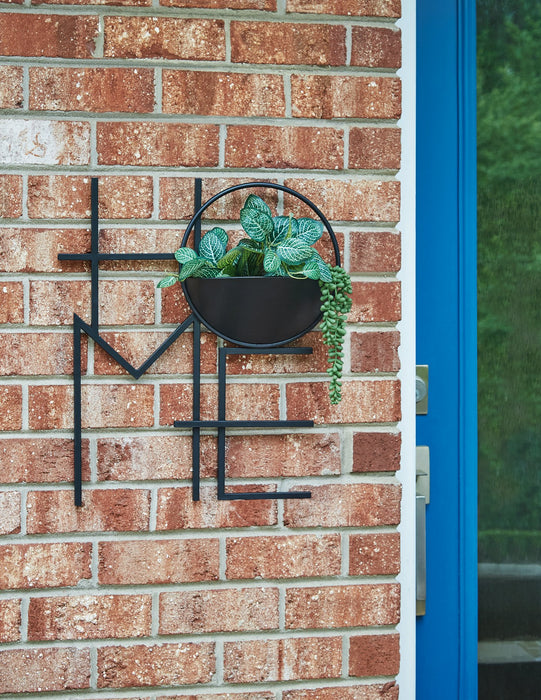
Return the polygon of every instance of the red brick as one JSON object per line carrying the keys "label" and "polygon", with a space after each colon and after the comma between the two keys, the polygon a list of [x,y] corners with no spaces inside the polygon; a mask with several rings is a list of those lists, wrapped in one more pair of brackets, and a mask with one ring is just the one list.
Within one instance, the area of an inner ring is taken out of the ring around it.
{"label": "red brick", "polygon": [[[246,500],[218,500],[216,488],[208,486],[201,486],[201,501],[192,501],[192,487],[164,488],[158,490],[158,509],[156,530],[173,530],[240,527],[259,527],[275,525],[277,521],[276,501],[272,499]],[[250,491],[271,490],[269,487],[229,487],[229,491]]]}
{"label": "red brick", "polygon": [[349,321],[355,323],[361,322],[365,323],[380,322],[395,322],[401,320],[401,287],[400,282],[394,281],[388,282],[353,282],[352,309],[349,315]]}
{"label": "red brick", "polygon": [[[396,222],[400,217],[400,183],[393,181],[365,180],[309,180],[287,179],[284,184],[300,192],[316,204],[330,221],[353,221]],[[294,198],[287,198],[287,210],[296,215],[303,211],[302,216],[310,215]]]}
{"label": "red brick", "polygon": [[80,262],[59,262],[58,257],[59,252],[79,253],[86,252],[89,235],[88,231],[80,229],[18,228],[3,228],[0,243],[0,270],[7,272],[61,272],[80,271],[85,268]]}
{"label": "red brick", "polygon": [[[90,323],[91,290],[89,281],[63,281],[36,280],[30,282],[30,325],[72,325],[74,312],[86,322]],[[100,324],[108,325],[154,324],[154,305],[155,283],[147,280],[102,280],[99,285]],[[137,298],[137,304],[132,303]]]}
{"label": "red brick", "polygon": [[316,577],[325,576],[338,576],[340,572],[341,555],[340,538],[339,534],[319,535],[303,535],[283,537],[269,536],[228,538],[226,542],[227,560],[226,575],[228,579],[262,579]]}
{"label": "red brick", "polygon": [[151,617],[152,599],[150,595],[72,595],[60,597],[39,597],[30,600],[28,615],[28,639],[32,641],[47,640],[80,639],[114,638],[147,636],[151,633]]}
{"label": "red brick", "polygon": [[395,29],[378,27],[358,26],[352,28],[351,66],[361,66],[396,69],[401,67],[401,32]]}
{"label": "red brick", "polygon": [[285,117],[285,98],[282,76],[269,74],[231,73],[196,71],[165,70],[162,77],[163,89],[163,113],[253,117]]}
{"label": "red brick", "polygon": [[211,124],[188,124],[141,122],[111,122],[97,124],[97,134],[98,163],[102,165],[173,166],[198,167],[214,167],[218,166],[219,146],[219,127]]}
{"label": "red brick", "polygon": [[[157,331],[149,332],[134,332],[102,333],[101,337],[114,347],[133,366],[137,368],[169,337],[170,333]],[[193,365],[192,342],[192,334],[185,333],[173,343],[171,347],[148,369],[147,374],[191,374]],[[215,336],[204,332],[201,337],[201,372],[206,373],[216,373],[216,349]],[[94,371],[96,375],[127,374],[113,358],[100,347],[96,345],[94,359]]]}
{"label": "red brick", "polygon": [[394,681],[385,684],[369,685],[361,685],[342,687],[321,688],[312,690],[299,690],[285,691],[283,695],[283,700],[398,700],[399,689]]}
{"label": "red brick", "polygon": [[[226,416],[227,420],[279,420],[279,387],[274,384],[230,384],[227,388],[227,405]],[[176,420],[192,420],[192,384],[174,384],[162,384],[160,388],[160,425],[170,425]],[[201,414],[202,420],[217,420],[217,384],[201,384]]]}
{"label": "red brick", "polygon": [[58,533],[63,532],[112,531],[144,531],[149,529],[150,505],[150,495],[148,491],[136,489],[112,489],[104,490],[92,489],[84,493],[84,506],[75,508],[73,504],[73,493],[71,489],[59,491],[37,491],[29,493],[27,499],[27,531],[31,534]]}
{"label": "red brick", "polygon": [[41,647],[33,649],[15,649],[0,651],[0,663],[3,671],[0,677],[0,693],[21,693],[48,692],[83,689],[90,687],[90,653],[88,649],[77,649],[68,647],[58,648],[49,648]]}
{"label": "red brick", "polygon": [[336,66],[345,64],[346,56],[346,27],[336,25],[288,23],[276,22],[242,22],[232,21],[231,26],[231,54],[233,62],[243,63],[291,65],[302,64],[326,66],[327,65]]}
{"label": "red brick", "polygon": [[[39,0],[40,4],[50,4],[54,5],[58,4],[67,5],[104,5],[108,6],[112,5],[125,6],[149,6],[152,4],[152,0]],[[141,698],[136,700],[142,700]]]}
{"label": "red brick", "polygon": [[399,233],[377,231],[379,232],[352,232],[350,236],[350,272],[397,272],[401,267],[401,237]]}
{"label": "red brick", "polygon": [[24,323],[24,301],[23,286],[21,282],[3,282],[0,286],[0,323]]}
{"label": "red brick", "polygon": [[[19,218],[22,214],[22,176],[16,175],[0,175],[0,217],[5,218]],[[2,84],[2,69],[0,66],[0,87]]]}
{"label": "red brick", "polygon": [[6,589],[29,588],[43,588],[73,586],[77,585],[84,580],[91,578],[91,543],[68,542],[47,544],[41,543],[23,545],[19,544],[13,544],[0,546],[0,587]]}
{"label": "red brick", "polygon": [[312,347],[313,352],[307,355],[267,354],[251,354],[250,350],[246,350],[246,354],[238,355],[228,355],[227,360],[227,374],[286,374],[290,373],[301,374],[325,372],[328,365],[327,360],[327,349],[323,343],[321,333],[312,331],[290,345],[295,346]]}
{"label": "red brick", "polygon": [[400,568],[400,534],[394,533],[361,534],[350,536],[349,549],[350,565],[348,573],[352,576],[391,575],[399,574]]}
{"label": "red brick", "polygon": [[185,320],[190,314],[191,310],[187,303],[180,284],[175,284],[174,286],[160,290],[161,294],[161,322],[166,323],[179,324]]}
{"label": "red brick", "polygon": [[145,645],[138,645],[127,647],[115,646],[105,647],[98,650],[98,688],[110,687],[115,688],[145,686],[160,686],[209,683],[215,670],[214,644],[207,642],[195,643],[160,644],[151,646]]}
{"label": "red brick", "polygon": [[286,388],[288,411],[287,417],[294,420],[311,419],[317,424],[332,423],[376,423],[397,422],[401,418],[400,387],[399,382],[394,380],[365,381],[358,382],[343,381],[342,400],[338,405],[332,406],[329,400],[327,383],[317,382],[290,383]]}
{"label": "red brick", "polygon": [[400,368],[400,360],[398,354],[398,348],[400,344],[400,333],[396,331],[386,332],[351,333],[351,371],[356,372],[397,372]]}
{"label": "red brick", "polygon": [[349,167],[356,169],[376,169],[399,170],[401,162],[401,133],[399,128],[364,128],[354,128],[350,129],[349,146]]}
{"label": "red brick", "polygon": [[350,643],[349,676],[395,676],[400,670],[400,645],[399,634],[386,634],[384,635],[370,635],[351,637]]}
{"label": "red brick", "polygon": [[249,126],[238,126],[230,125],[227,129],[227,135],[225,151],[225,167],[337,169],[343,168],[344,149],[342,129],[306,127]]}
{"label": "red brick", "polygon": [[363,433],[354,433],[353,440],[353,459],[352,472],[374,472],[395,471],[400,469],[400,460],[401,438],[400,434],[392,433]]}
{"label": "red brick", "polygon": [[22,427],[22,387],[17,385],[10,385],[8,386],[0,386],[0,430],[20,430]]}
{"label": "red brick", "polygon": [[137,17],[117,16],[104,18],[104,57],[109,58],[156,58],[203,61],[201,60],[220,61],[225,60],[225,33],[223,20],[173,18],[169,17]]}
{"label": "red brick", "polygon": [[181,583],[216,580],[219,575],[219,543],[217,539],[177,539],[167,540],[140,540],[124,542],[104,542],[99,544],[99,581],[101,585],[125,585]]}
{"label": "red brick", "polygon": [[369,527],[398,524],[400,520],[400,506],[401,492],[399,486],[391,484],[356,483],[358,484],[332,484],[310,487],[313,496],[309,499],[287,500],[284,505],[284,522],[286,526],[295,528],[302,527]]}
{"label": "red brick", "polygon": [[235,589],[182,591],[160,594],[160,634],[186,634],[219,632],[252,631],[277,629],[279,625],[278,600],[278,589],[266,588]]}
{"label": "red brick", "polygon": [[[181,232],[178,228],[162,229],[133,227],[135,228],[101,228],[99,240],[100,251],[106,253],[166,253],[170,254],[179,247],[181,240]],[[120,261],[104,261],[101,265],[102,270],[127,272],[132,271],[145,271],[150,270],[157,271],[163,275],[178,272],[178,263],[173,260],[122,260]],[[177,289],[181,289],[179,284]]]}
{"label": "red brick", "polygon": [[23,69],[19,66],[0,66],[0,109],[13,109],[22,108],[23,104]]}
{"label": "red brick", "polygon": [[209,695],[205,694],[194,694],[190,693],[189,695],[158,696],[156,700],[275,700],[275,694],[271,691],[258,691],[260,692],[236,693],[222,693]]}
{"label": "red brick", "polygon": [[286,629],[328,628],[391,625],[397,624],[400,618],[400,587],[396,584],[356,584],[358,585],[298,588],[291,588],[286,591]]}
{"label": "red brick", "polygon": [[95,68],[67,68],[38,67],[29,69],[30,110],[108,112],[152,112],[154,108],[154,74],[151,69]]}
{"label": "red brick", "polygon": [[[58,121],[42,119],[29,120],[4,118],[0,124],[0,142],[3,146],[0,150],[0,160],[5,165],[39,165],[43,166],[52,165],[88,165],[90,161],[90,125],[85,122],[78,122]],[[24,15],[24,18],[39,17],[41,15]],[[3,13],[0,17],[0,28],[2,19],[7,16]]]}
{"label": "red brick", "polygon": [[7,535],[20,532],[21,527],[21,497],[20,493],[11,491],[0,491],[0,535]]}
{"label": "red brick", "polygon": [[331,14],[349,16],[366,16],[396,18],[401,17],[401,0],[287,0],[287,12],[312,13],[316,13]]}
{"label": "red brick", "polygon": [[308,638],[296,638],[224,642],[224,678],[227,682],[238,683],[284,681],[318,678],[333,678],[341,676],[342,652],[341,637]]}
{"label": "red brick", "polygon": [[[73,440],[69,438],[38,438],[32,439],[17,437],[0,441],[0,468],[3,483],[18,483],[67,482],[73,480]],[[89,474],[88,440],[83,440],[82,449],[83,478],[88,480]]]}
{"label": "red brick", "polygon": [[[30,218],[90,218],[90,178],[84,176],[38,175],[28,177],[28,210]],[[132,218],[148,218],[152,216],[153,206],[153,183],[151,177],[141,176],[99,176],[99,219]],[[107,250],[100,239],[100,252],[125,252]],[[139,252],[155,252],[143,248]],[[100,230],[100,238],[104,239],[104,232]]]}
{"label": "red brick", "polygon": [[20,627],[21,623],[21,612],[20,607],[21,603],[21,599],[4,599],[0,601],[0,643],[20,641],[21,637]]}
{"label": "red brick", "polygon": [[[0,336],[0,375],[4,376],[15,375],[56,375],[71,374],[73,370],[73,339],[71,334],[57,333],[41,333],[13,333]],[[86,353],[87,343],[81,343],[82,351],[82,366],[86,368]]]}
{"label": "red brick", "polygon": [[[277,6],[277,0],[160,0],[160,5],[165,6],[181,7],[186,8],[206,8],[211,9],[258,10],[275,11]],[[223,700],[221,696],[217,696],[217,700]],[[239,700],[243,699],[239,695]]]}
{"label": "red brick", "polygon": [[350,75],[339,76],[325,75],[293,75],[291,79],[292,113],[293,117],[302,117],[326,119],[342,118],[349,119],[398,119],[401,114],[401,80],[393,77],[360,76]]}
{"label": "red brick", "polygon": [[0,16],[0,55],[9,56],[47,56],[51,57],[88,59],[92,58],[99,32],[99,20],[98,16],[5,13]]}

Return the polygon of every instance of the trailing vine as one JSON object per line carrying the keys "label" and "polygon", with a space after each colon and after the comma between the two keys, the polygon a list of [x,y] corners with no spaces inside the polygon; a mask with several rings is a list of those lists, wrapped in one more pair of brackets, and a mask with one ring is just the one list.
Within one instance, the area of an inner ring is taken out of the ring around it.
{"label": "trailing vine", "polygon": [[338,404],[341,399],[341,380],[343,365],[343,345],[346,332],[345,327],[347,313],[350,311],[352,303],[351,297],[352,287],[349,275],[344,269],[338,266],[330,267],[332,282],[320,280],[321,298],[322,304],[321,309],[323,316],[321,326],[324,342],[328,348],[328,361],[330,365],[326,372],[330,375],[329,395],[331,404]]}

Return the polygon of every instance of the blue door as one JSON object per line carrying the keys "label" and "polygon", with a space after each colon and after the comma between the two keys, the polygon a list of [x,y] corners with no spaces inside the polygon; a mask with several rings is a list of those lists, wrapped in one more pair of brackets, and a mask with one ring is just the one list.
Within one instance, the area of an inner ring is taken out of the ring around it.
{"label": "blue door", "polygon": [[418,0],[417,7],[417,325],[417,364],[429,366],[428,413],[417,417],[417,443],[430,448],[430,502],[426,509],[426,613],[417,620],[417,700],[474,700],[477,696],[477,623],[476,494],[477,490],[476,357],[476,333],[475,56],[475,3],[470,0]]}

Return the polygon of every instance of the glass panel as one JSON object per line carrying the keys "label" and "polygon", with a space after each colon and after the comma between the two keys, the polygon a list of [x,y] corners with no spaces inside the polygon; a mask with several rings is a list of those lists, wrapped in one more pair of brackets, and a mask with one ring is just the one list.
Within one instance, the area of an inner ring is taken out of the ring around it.
{"label": "glass panel", "polygon": [[479,447],[479,699],[515,700],[541,697],[541,342],[541,0],[477,0],[478,32],[478,159]]}

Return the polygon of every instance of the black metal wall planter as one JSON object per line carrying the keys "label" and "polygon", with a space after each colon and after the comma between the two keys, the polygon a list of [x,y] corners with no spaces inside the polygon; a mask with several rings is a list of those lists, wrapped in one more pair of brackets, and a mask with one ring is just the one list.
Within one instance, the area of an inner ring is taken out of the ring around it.
{"label": "black metal wall planter", "polygon": [[[298,428],[313,427],[313,421],[289,420],[255,421],[226,419],[226,405],[227,355],[240,354],[312,354],[312,347],[282,347],[287,343],[302,336],[315,327],[321,318],[319,284],[314,280],[301,280],[278,277],[255,277],[211,279],[191,278],[183,283],[184,293],[193,313],[181,323],[142,365],[136,369],[100,335],[98,286],[100,262],[115,260],[172,260],[175,254],[163,253],[116,254],[99,252],[98,178],[91,178],[91,251],[84,254],[58,254],[59,260],[84,260],[91,263],[91,321],[89,325],[74,313],[73,328],[74,404],[74,505],[82,506],[82,423],[81,419],[82,373],[80,344],[82,332],[91,338],[135,379],[140,378],[183,332],[193,325],[193,378],[192,421],[174,421],[174,428],[192,429],[192,494],[195,501],[200,499],[200,437],[202,429],[216,429],[218,442],[217,489],[219,500],[245,500],[310,498],[309,491],[226,491],[226,429],[231,428]],[[218,349],[218,403],[216,420],[202,420],[200,403],[201,385],[201,323],[218,336],[240,347],[222,347]],[[218,199],[236,190],[257,187],[276,189],[297,197],[312,209],[321,220],[329,235],[337,266],[340,262],[339,249],[335,235],[328,221],[316,206],[301,194],[283,185],[258,181],[240,184],[222,191],[201,205],[202,180],[196,178],[194,196],[195,213],[186,230],[182,242],[184,248],[193,231],[195,247],[201,241],[201,218],[206,209]]]}

